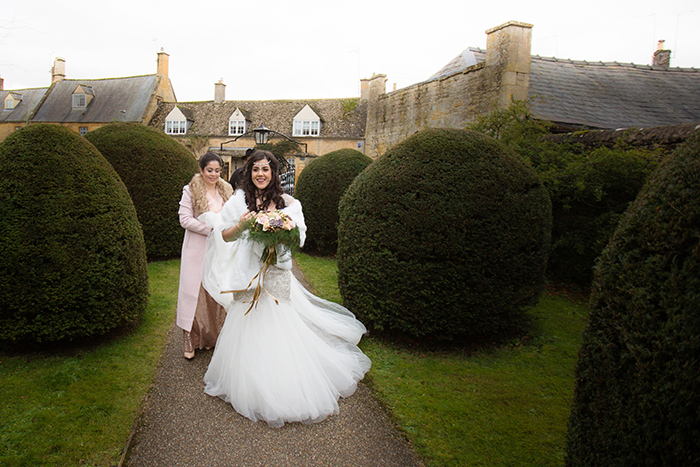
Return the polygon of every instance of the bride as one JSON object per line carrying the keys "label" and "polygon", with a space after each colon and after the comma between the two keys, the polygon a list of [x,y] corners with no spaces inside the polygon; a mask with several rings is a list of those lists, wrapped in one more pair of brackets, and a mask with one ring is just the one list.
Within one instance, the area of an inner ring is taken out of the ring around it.
{"label": "bride", "polygon": [[338,411],[338,398],[350,396],[372,364],[356,345],[367,329],[350,311],[339,305],[319,298],[308,292],[291,273],[292,261],[290,250],[277,246],[277,263],[268,269],[264,277],[262,293],[254,298],[256,275],[264,268],[261,259],[263,244],[250,240],[246,225],[255,212],[280,209],[298,225],[302,246],[305,236],[306,228],[300,202],[282,192],[276,157],[270,152],[257,150],[248,158],[242,188],[237,190],[219,213],[205,213],[199,218],[214,229],[209,237],[203,272],[203,285],[210,294],[226,308],[227,315],[204,379],[206,393],[231,403],[237,412],[254,421],[263,420],[273,427],[280,427],[286,422],[315,423]]}

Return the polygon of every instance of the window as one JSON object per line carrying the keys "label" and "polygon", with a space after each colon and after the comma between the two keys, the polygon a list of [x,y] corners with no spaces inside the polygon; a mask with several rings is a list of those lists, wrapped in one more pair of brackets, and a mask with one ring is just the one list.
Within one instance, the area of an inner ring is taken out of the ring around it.
{"label": "window", "polygon": [[229,135],[240,135],[244,134],[246,130],[245,127],[245,120],[229,120]]}
{"label": "window", "polygon": [[293,136],[319,136],[320,132],[321,119],[317,113],[307,104],[293,117]]}
{"label": "window", "polygon": [[178,121],[175,120],[171,121],[165,121],[165,130],[166,134],[185,134],[187,127],[187,121]]}
{"label": "window", "polygon": [[73,98],[72,105],[74,109],[76,109],[85,108],[86,106],[87,101],[86,94],[73,94]]}
{"label": "window", "polygon": [[293,136],[319,136],[320,122],[317,120],[309,121],[311,120],[295,120],[293,128]]}
{"label": "window", "polygon": [[22,100],[22,96],[19,94],[8,93],[4,101],[4,109],[7,110],[12,110],[16,108]]}
{"label": "window", "polygon": [[[166,117],[165,122],[165,133],[172,135],[185,135],[190,124],[187,122],[193,122],[192,118],[188,118],[185,113],[176,106],[175,106]],[[185,112],[189,112],[186,109]]]}
{"label": "window", "polygon": [[79,134],[84,136],[85,135],[88,133],[88,127],[84,126],[80,126],[79,129]]}

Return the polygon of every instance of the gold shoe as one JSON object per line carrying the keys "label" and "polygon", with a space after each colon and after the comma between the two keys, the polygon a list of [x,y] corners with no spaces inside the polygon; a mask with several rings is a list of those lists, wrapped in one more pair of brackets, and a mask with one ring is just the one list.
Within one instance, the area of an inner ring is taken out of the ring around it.
{"label": "gold shoe", "polygon": [[184,357],[189,360],[194,359],[195,353],[192,342],[190,332],[183,330],[183,341]]}

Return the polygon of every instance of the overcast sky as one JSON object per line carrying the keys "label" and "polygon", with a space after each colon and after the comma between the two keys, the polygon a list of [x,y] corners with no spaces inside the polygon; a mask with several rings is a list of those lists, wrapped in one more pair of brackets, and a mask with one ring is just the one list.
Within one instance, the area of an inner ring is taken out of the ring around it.
{"label": "overcast sky", "polygon": [[55,57],[65,58],[67,79],[93,79],[155,74],[157,52],[162,49],[169,54],[169,73],[178,101],[213,101],[215,81],[224,79],[227,100],[342,98],[359,96],[359,80],[380,72],[387,75],[387,91],[423,81],[469,46],[486,48],[486,30],[511,20],[533,24],[531,54],[579,60],[649,64],[659,39],[665,40],[665,48],[672,50],[671,66],[700,68],[700,2],[696,0],[638,0],[634,2],[615,0],[581,2],[505,0],[496,1],[440,0],[421,2],[390,0],[227,0],[132,0],[110,1],[0,0],[0,73],[6,90],[50,86],[50,71]]}

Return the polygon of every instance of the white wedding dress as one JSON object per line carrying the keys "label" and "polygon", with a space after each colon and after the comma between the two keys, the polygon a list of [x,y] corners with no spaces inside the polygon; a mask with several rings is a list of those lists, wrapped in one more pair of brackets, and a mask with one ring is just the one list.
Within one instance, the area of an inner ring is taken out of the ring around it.
{"label": "white wedding dress", "polygon": [[[199,218],[214,228],[208,240],[202,283],[209,293],[226,308],[227,314],[208,369],[204,377],[206,393],[229,401],[236,411],[253,421],[264,420],[271,426],[280,427],[286,422],[312,423],[321,421],[329,415],[338,413],[338,398],[350,396],[372,364],[356,345],[367,329],[350,311],[339,305],[319,298],[308,292],[291,273],[291,253],[278,250],[278,264],[270,269],[264,283],[265,288],[257,304],[249,311],[255,283],[249,284],[261,268],[262,244],[248,240],[247,232],[234,242],[226,243],[221,236],[221,231],[236,224],[243,213],[247,210],[243,192],[239,189],[218,214],[206,213]],[[302,245],[306,230],[300,202],[285,195],[287,206],[283,211],[291,216],[300,229]],[[221,292],[248,289],[243,292]]]}

